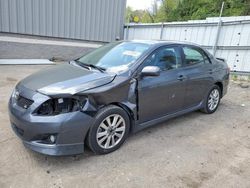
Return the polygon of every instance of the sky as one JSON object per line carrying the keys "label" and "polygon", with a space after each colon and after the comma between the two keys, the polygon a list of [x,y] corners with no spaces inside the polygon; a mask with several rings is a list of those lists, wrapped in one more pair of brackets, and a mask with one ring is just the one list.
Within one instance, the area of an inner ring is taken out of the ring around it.
{"label": "sky", "polygon": [[152,4],[154,1],[155,0],[127,0],[127,6],[129,6],[133,8],[134,10],[139,9],[146,9],[150,8]]}

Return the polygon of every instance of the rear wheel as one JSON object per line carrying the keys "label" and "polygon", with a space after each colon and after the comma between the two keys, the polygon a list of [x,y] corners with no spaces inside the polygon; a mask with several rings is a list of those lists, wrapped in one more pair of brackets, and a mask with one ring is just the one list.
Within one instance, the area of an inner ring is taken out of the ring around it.
{"label": "rear wheel", "polygon": [[214,85],[211,90],[210,90],[206,100],[206,102],[205,107],[201,110],[205,113],[210,114],[216,111],[219,105],[221,97],[221,90],[219,86],[215,85]]}
{"label": "rear wheel", "polygon": [[111,105],[104,108],[99,111],[95,118],[95,121],[88,134],[87,141],[87,143],[90,149],[94,152],[98,154],[106,154],[114,151],[120,147],[128,136],[130,124],[130,120],[128,115],[124,110],[119,107],[114,105]]}

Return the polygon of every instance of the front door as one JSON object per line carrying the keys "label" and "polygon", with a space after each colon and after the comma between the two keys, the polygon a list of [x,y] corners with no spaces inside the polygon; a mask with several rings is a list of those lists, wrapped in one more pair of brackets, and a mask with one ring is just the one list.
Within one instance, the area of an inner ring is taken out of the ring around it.
{"label": "front door", "polygon": [[159,76],[151,76],[143,77],[138,80],[138,105],[139,123],[143,123],[175,112],[181,110],[183,105],[185,93],[185,81],[186,83],[185,75],[182,74],[182,63],[180,49],[178,46],[165,46],[161,47],[152,53],[144,62],[141,69],[146,66],[158,66],[161,71]]}

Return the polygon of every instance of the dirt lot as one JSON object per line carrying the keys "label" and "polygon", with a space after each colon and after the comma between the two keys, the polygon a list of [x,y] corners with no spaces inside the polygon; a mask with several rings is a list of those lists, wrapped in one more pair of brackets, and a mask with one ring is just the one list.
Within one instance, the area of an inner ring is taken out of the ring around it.
{"label": "dirt lot", "polygon": [[130,137],[124,145],[117,151],[104,156],[95,156],[89,151],[82,155],[74,157],[51,157],[42,155],[31,151],[25,148],[20,141],[14,134],[10,127],[8,118],[7,105],[8,99],[16,82],[29,74],[45,67],[46,66],[0,66],[0,170],[0,188],[9,187],[77,187],[194,187],[250,187],[250,88],[241,88],[238,84],[234,83],[230,84],[229,92],[223,99],[217,112],[211,115],[206,115],[199,112],[194,112],[142,131]]}

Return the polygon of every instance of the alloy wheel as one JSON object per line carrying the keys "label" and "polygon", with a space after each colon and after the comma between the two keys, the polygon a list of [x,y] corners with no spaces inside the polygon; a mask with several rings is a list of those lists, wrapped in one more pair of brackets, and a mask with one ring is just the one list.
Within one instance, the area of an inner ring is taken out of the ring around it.
{"label": "alloy wheel", "polygon": [[120,142],[124,135],[126,128],[125,120],[124,119],[121,115],[117,114],[112,114],[105,118],[100,124],[97,130],[96,136],[97,142],[100,147],[104,149],[109,149],[114,147]]}
{"label": "alloy wheel", "polygon": [[216,88],[212,90],[209,95],[208,102],[208,107],[210,111],[211,111],[215,110],[219,103],[220,94],[218,90],[218,88],[217,90]]}

